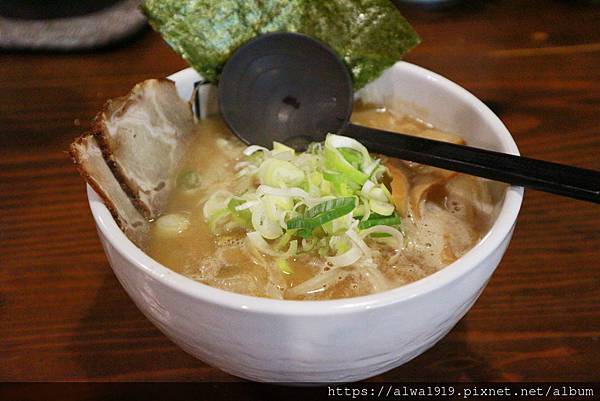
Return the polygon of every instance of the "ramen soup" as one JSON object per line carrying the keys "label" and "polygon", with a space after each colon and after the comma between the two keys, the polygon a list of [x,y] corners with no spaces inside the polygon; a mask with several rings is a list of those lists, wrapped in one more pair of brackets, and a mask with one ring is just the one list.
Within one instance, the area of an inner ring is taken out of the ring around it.
{"label": "ramen soup", "polygon": [[[279,299],[322,300],[367,295],[407,284],[434,273],[463,255],[478,242],[490,227],[497,201],[491,181],[418,164],[370,154],[359,142],[343,136],[329,135],[324,143],[313,144],[302,154],[276,142],[271,150],[255,146],[246,147],[231,134],[219,118],[213,117],[199,122],[197,136],[177,174],[177,185],[162,216],[152,222],[148,252],[157,261],[190,278],[214,287],[243,294]],[[351,116],[354,123],[456,143],[465,143],[459,136],[437,130],[423,122],[407,117],[398,117],[385,109],[359,105]]]}

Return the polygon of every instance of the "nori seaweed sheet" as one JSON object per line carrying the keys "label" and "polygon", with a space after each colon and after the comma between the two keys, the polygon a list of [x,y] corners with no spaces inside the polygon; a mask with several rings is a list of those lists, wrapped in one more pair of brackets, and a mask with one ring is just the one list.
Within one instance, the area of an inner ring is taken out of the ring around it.
{"label": "nori seaweed sheet", "polygon": [[151,25],[160,33],[167,43],[209,81],[217,82],[220,72],[228,58],[240,45],[260,34],[278,31],[300,32],[318,39],[329,45],[344,60],[352,75],[355,89],[360,88],[378,76],[420,42],[418,35],[389,0],[165,0],[143,0],[140,7],[148,18]]}

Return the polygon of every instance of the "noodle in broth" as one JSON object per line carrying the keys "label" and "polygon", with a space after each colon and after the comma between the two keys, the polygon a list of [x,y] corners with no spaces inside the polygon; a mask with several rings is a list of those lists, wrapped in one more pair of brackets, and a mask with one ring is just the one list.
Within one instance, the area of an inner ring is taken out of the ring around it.
{"label": "noodle in broth", "polygon": [[[202,211],[209,196],[220,193],[239,193],[250,185],[257,186],[253,174],[239,175],[240,170],[245,168],[242,156],[244,145],[232,135],[219,118],[213,117],[201,121],[198,125],[199,132],[178,173],[189,171],[199,172],[194,188],[173,192],[165,214],[171,214],[184,217],[185,223],[182,227],[173,222],[174,234],[166,235],[154,225],[150,235],[148,253],[156,260],[175,271],[208,285],[237,293],[278,299],[321,300],[359,296],[379,292],[409,283],[434,273],[459,258],[477,243],[490,227],[498,200],[493,194],[490,181],[445,170],[389,158],[380,157],[390,172],[387,185],[392,187],[392,195],[402,199],[395,199],[396,208],[401,218],[401,229],[404,239],[401,249],[390,245],[390,238],[368,238],[372,258],[362,258],[350,266],[334,268],[326,259],[313,252],[300,253],[288,259],[289,269],[282,269],[273,257],[263,254],[249,243],[245,230],[223,224],[218,235],[213,234]],[[422,122],[408,117],[398,117],[383,109],[360,105],[355,110],[352,117],[353,122],[378,128],[458,143],[464,143],[459,136],[437,130]]]}

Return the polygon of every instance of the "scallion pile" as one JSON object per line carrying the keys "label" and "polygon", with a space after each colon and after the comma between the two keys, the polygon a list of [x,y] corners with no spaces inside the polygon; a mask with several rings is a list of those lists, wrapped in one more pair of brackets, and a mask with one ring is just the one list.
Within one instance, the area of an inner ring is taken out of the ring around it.
{"label": "scallion pile", "polygon": [[372,253],[366,237],[377,239],[384,237],[396,249],[401,249],[404,240],[400,228],[401,221],[391,200],[391,193],[381,181],[387,170],[378,159],[373,159],[365,147],[353,138],[330,134],[323,143],[312,143],[306,152],[298,153],[291,148],[275,142],[272,150],[254,145],[244,149],[244,160],[239,162],[236,167],[238,177],[253,176],[257,185],[250,185],[243,193],[235,194],[223,190],[213,193],[204,204],[203,213],[213,233],[220,234],[221,227],[245,229],[250,245],[262,253],[274,257],[285,273],[288,259],[303,253],[314,253],[326,258],[333,268],[351,265],[363,257],[370,257]]}

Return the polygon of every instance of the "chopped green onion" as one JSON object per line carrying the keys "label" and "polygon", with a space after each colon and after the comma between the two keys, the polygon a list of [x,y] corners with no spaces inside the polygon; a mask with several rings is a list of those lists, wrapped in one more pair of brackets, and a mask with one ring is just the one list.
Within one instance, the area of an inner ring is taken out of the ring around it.
{"label": "chopped green onion", "polygon": [[354,168],[359,169],[360,169],[363,161],[363,158],[359,151],[349,148],[338,148],[338,149],[342,155]]}
{"label": "chopped green onion", "polygon": [[290,155],[295,155],[295,151],[294,149],[274,140],[273,142],[273,153],[277,153],[288,152],[292,154]]}
{"label": "chopped green onion", "polygon": [[310,239],[302,239],[301,243],[302,247],[302,250],[305,252],[311,251],[315,246],[317,244],[317,240],[316,238],[312,238]]}
{"label": "chopped green onion", "polygon": [[313,230],[309,228],[301,228],[303,229],[299,229],[296,233],[298,236],[304,239],[306,239],[310,238],[313,234]]}
{"label": "chopped green onion", "polygon": [[401,247],[405,244],[405,237],[403,233],[396,228],[391,226],[381,225],[377,225],[364,230],[361,230],[359,234],[364,239],[366,236],[381,237],[381,234],[388,234],[395,239],[398,246]]}
{"label": "chopped green onion", "polygon": [[348,213],[354,209],[356,201],[355,197],[348,197],[346,198],[341,198],[331,199],[321,203],[307,210],[304,216],[306,218],[311,218],[316,217],[323,213],[335,211],[343,212],[335,217],[328,220],[332,220],[335,218],[340,217]]}
{"label": "chopped green onion", "polygon": [[388,216],[392,214],[393,213],[395,209],[394,205],[388,202],[384,202],[377,200],[373,199],[369,199],[369,206],[372,211],[376,213],[384,216]]}
{"label": "chopped green onion", "polygon": [[156,231],[159,235],[167,237],[172,237],[177,235],[187,230],[190,226],[190,222],[188,218],[184,215],[180,213],[173,213],[164,215],[158,218],[155,225]]}
{"label": "chopped green onion", "polygon": [[360,188],[356,183],[350,180],[344,175],[338,172],[334,171],[325,170],[323,173],[323,178],[331,183],[332,183],[335,195],[345,197],[353,195],[355,191]]}
{"label": "chopped green onion", "polygon": [[277,259],[276,262],[277,267],[285,274],[290,275],[294,273],[292,267],[291,267],[286,259]]}
{"label": "chopped green onion", "polygon": [[393,226],[401,224],[401,220],[399,216],[395,214],[389,217],[373,214],[367,220],[359,222],[358,228],[362,230],[362,229],[366,229],[375,226],[380,225]]}
{"label": "chopped green onion", "polygon": [[343,182],[339,183],[334,184],[334,189],[335,194],[341,196],[346,197],[351,196],[354,192],[347,183]]}
{"label": "chopped green onion", "polygon": [[290,162],[273,158],[271,158],[264,161],[260,166],[258,172],[258,176],[262,184],[263,184],[277,188],[299,187],[305,179],[305,175],[303,171]]}
{"label": "chopped green onion", "polygon": [[335,250],[337,255],[343,254],[349,251],[352,247],[352,243],[345,238],[341,237],[333,237],[331,238],[335,240],[331,242],[331,247]]}
{"label": "chopped green onion", "polygon": [[377,180],[381,180],[383,176],[387,171],[387,169],[384,165],[378,164],[373,170],[370,175],[368,179]]}
{"label": "chopped green onion", "polygon": [[280,250],[286,246],[290,241],[295,231],[296,230],[288,230],[274,243],[273,247],[277,250]]}
{"label": "chopped green onion", "polygon": [[318,195],[320,191],[320,186],[323,181],[323,174],[318,171],[314,171],[309,174],[308,175],[308,190],[309,194],[314,195]]}
{"label": "chopped green onion", "polygon": [[177,188],[186,191],[190,191],[196,189],[201,186],[201,181],[200,176],[198,172],[194,170],[191,170],[180,173],[176,181]]}
{"label": "chopped green onion", "polygon": [[233,216],[237,217],[244,226],[248,228],[252,227],[251,218],[252,216],[250,210],[247,209],[239,211],[235,208],[247,202],[244,200],[235,198],[231,198],[227,205],[227,209],[231,212]]}
{"label": "chopped green onion", "polygon": [[322,195],[326,196],[331,194],[332,192],[332,183],[326,180],[323,180],[320,187]]}
{"label": "chopped green onion", "polygon": [[258,166],[259,165],[261,164],[265,157],[264,152],[260,152],[258,151],[246,156],[246,160]]}
{"label": "chopped green onion", "polygon": [[370,234],[370,237],[379,238],[387,238],[392,237],[392,235],[387,233],[383,233],[375,232]]}
{"label": "chopped green onion", "polygon": [[361,171],[365,172],[365,168],[371,164],[371,159],[368,151],[366,147],[356,140],[352,138],[333,134],[329,134],[326,138],[325,145],[333,147],[337,149],[350,149],[359,153],[363,157],[359,161],[359,167],[358,167]]}
{"label": "chopped green onion", "polygon": [[212,233],[216,233],[216,223],[222,218],[223,218],[231,213],[229,209],[228,208],[224,208],[217,211],[209,217],[208,222],[209,229]]}
{"label": "chopped green onion", "polygon": [[336,171],[324,170],[322,174],[323,178],[328,181],[334,183],[338,183],[350,181],[343,174]]}
{"label": "chopped green onion", "polygon": [[348,177],[348,179],[362,186],[369,177],[361,171],[352,166],[336,148],[326,145],[324,149],[325,165],[326,168],[336,171]]}
{"label": "chopped green onion", "polygon": [[321,203],[311,208],[305,212],[303,216],[297,217],[292,219],[287,222],[287,228],[292,229],[296,228],[301,229],[297,234],[304,238],[309,237],[313,229],[326,223],[352,212],[356,205],[356,199],[353,197],[348,197],[346,198],[338,198],[329,200]]}

